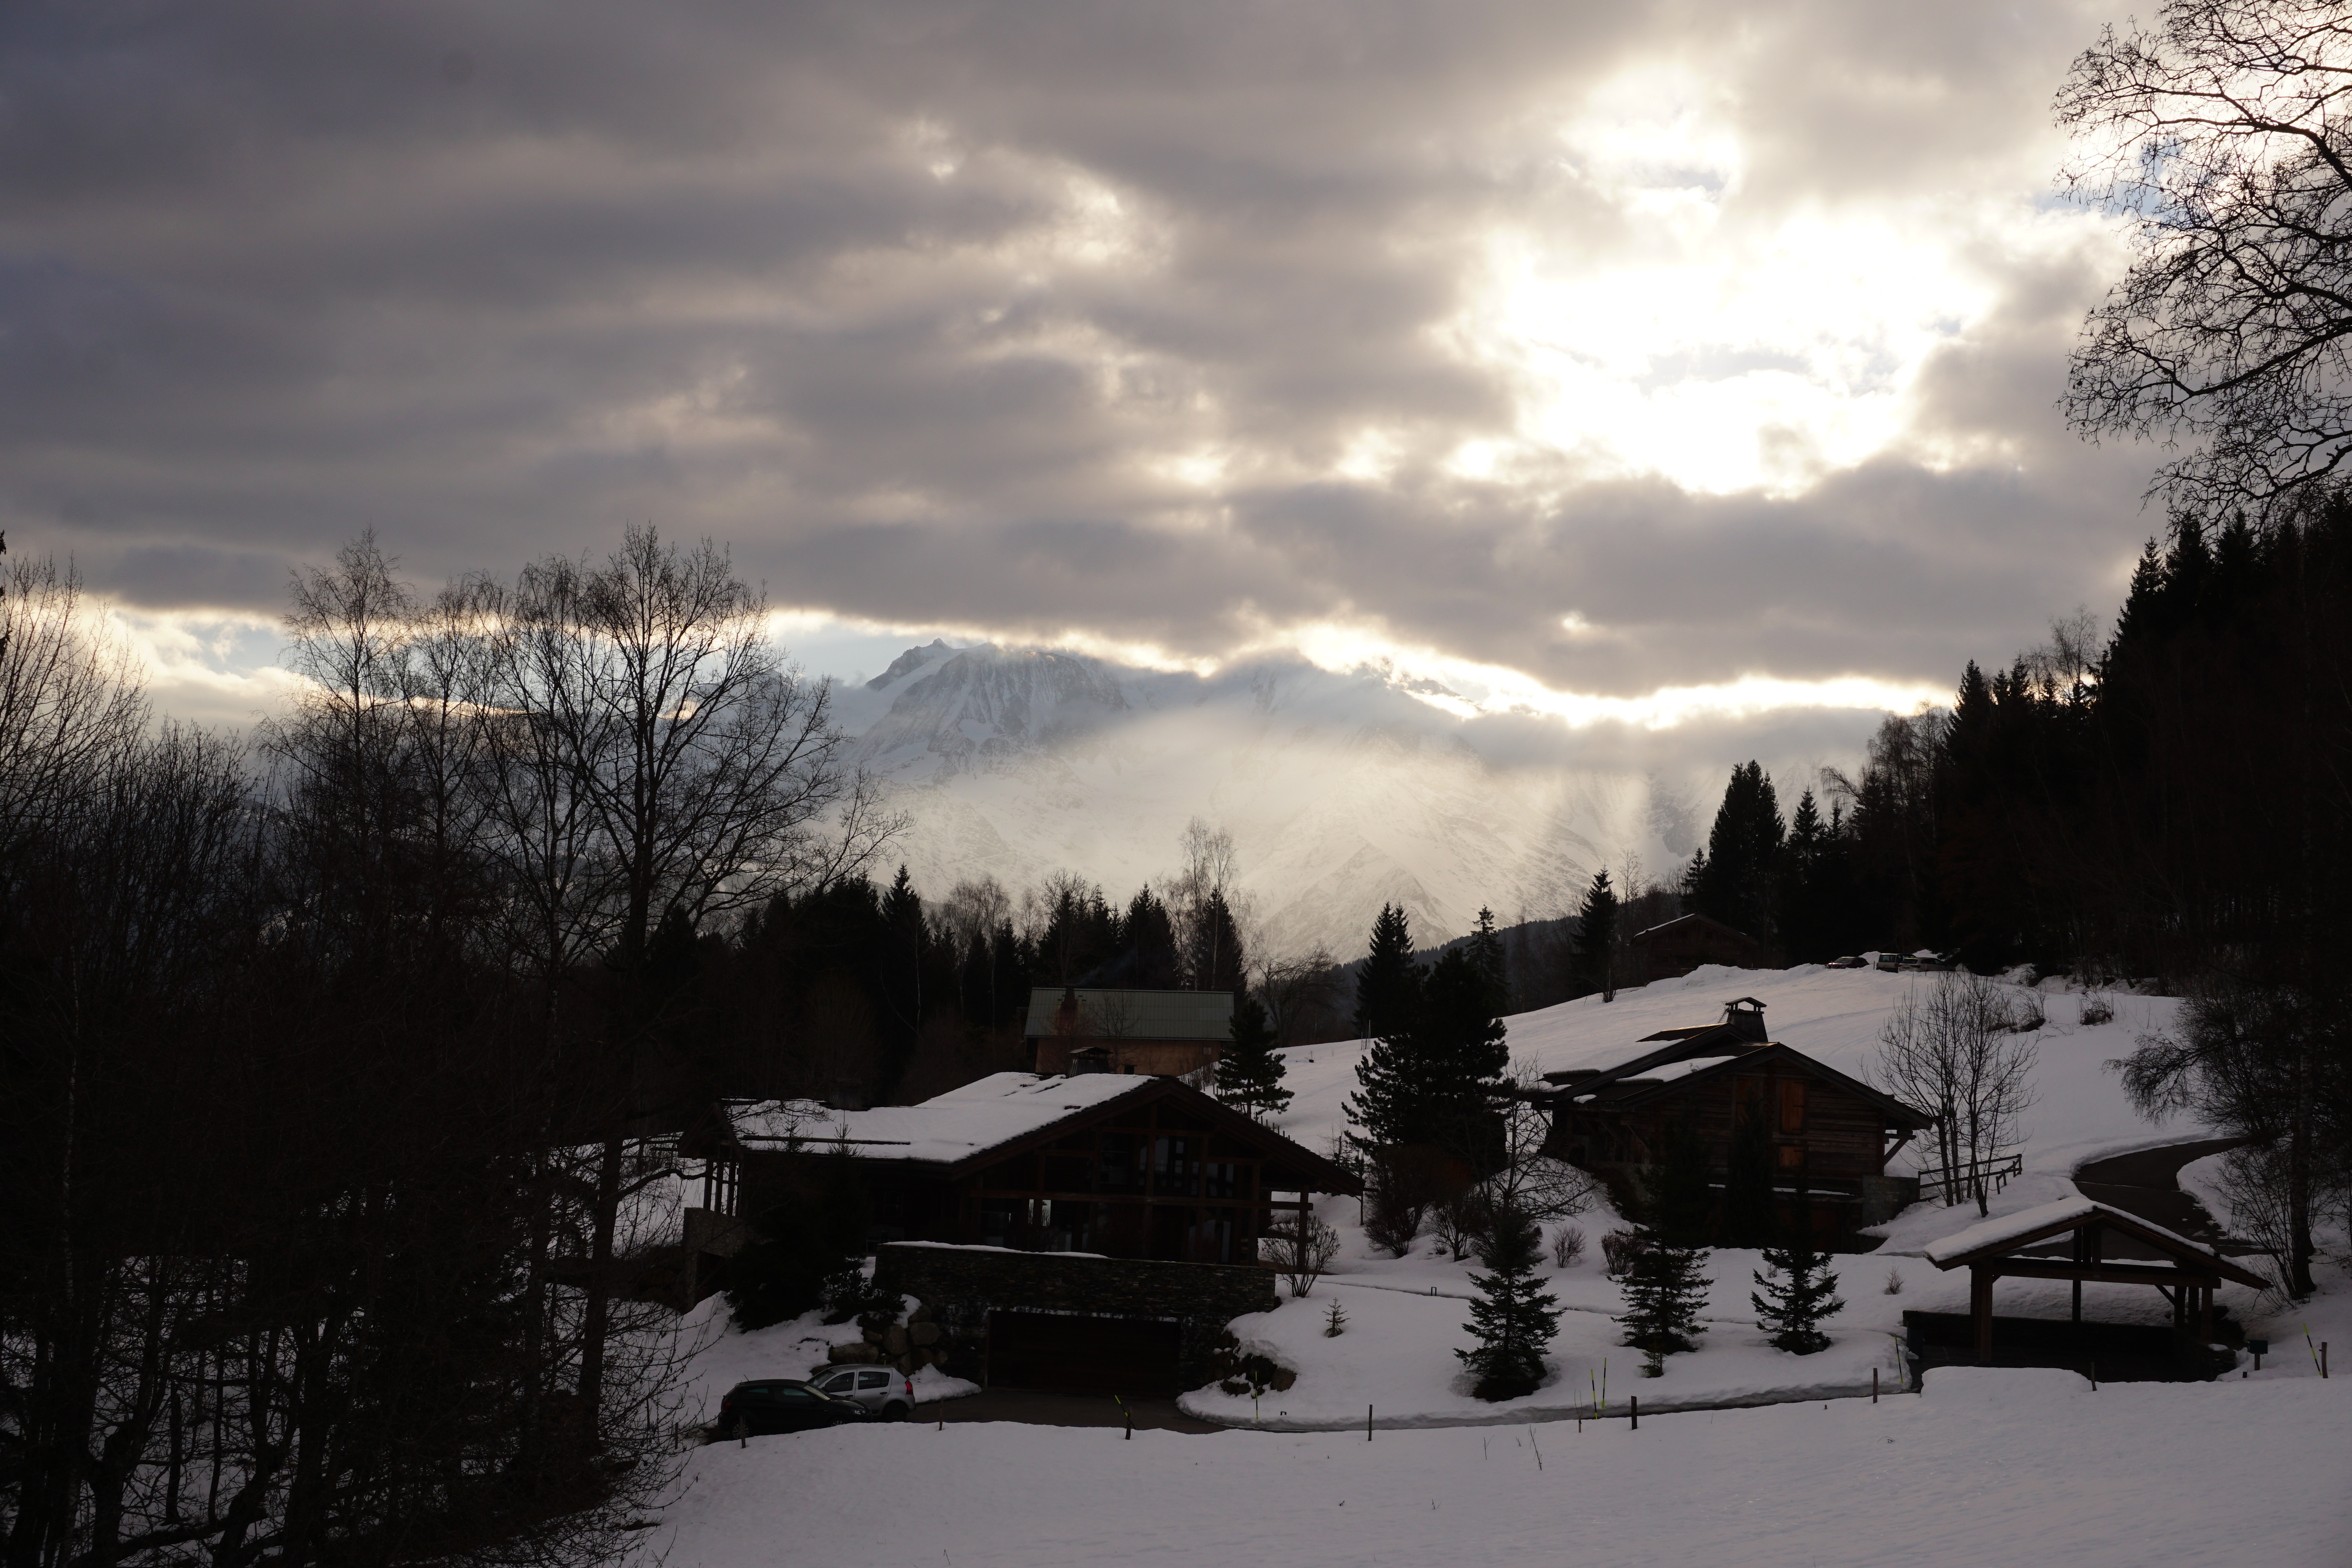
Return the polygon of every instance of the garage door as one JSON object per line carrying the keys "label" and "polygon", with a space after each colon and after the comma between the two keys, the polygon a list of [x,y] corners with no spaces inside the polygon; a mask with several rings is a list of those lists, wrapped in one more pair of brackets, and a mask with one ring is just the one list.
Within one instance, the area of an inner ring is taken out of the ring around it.
{"label": "garage door", "polygon": [[1183,1387],[1178,1368],[1181,1326],[1167,1322],[1001,1312],[990,1312],[988,1385],[999,1386],[1140,1396],[1172,1395]]}

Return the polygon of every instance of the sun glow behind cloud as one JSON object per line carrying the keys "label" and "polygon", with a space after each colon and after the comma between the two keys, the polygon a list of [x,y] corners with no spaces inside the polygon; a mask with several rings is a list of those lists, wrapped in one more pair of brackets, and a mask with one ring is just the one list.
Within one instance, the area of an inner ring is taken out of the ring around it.
{"label": "sun glow behind cloud", "polygon": [[[1554,186],[1560,218],[1538,210],[1486,235],[1465,308],[1445,330],[1466,360],[1508,375],[1517,391],[1515,428],[1463,442],[1452,466],[1465,476],[1497,477],[1569,464],[1584,479],[1656,474],[1692,492],[1794,495],[1903,442],[1911,414],[1908,395],[1927,357],[1979,325],[1999,299],[1996,286],[1966,261],[1972,229],[2033,230],[2038,221],[2028,189],[1988,213],[1947,196],[1879,201],[1846,211],[1802,202],[1783,209],[1746,198],[1747,156],[1732,126],[1695,78],[1650,70],[1614,82],[1559,131]],[[1593,203],[1608,214],[1609,235],[1588,234]]]}

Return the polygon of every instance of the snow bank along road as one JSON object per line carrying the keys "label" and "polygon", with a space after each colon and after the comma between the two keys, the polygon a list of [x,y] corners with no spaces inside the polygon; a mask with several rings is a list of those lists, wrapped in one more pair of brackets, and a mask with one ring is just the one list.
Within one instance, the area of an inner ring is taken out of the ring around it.
{"label": "snow bank along road", "polygon": [[[2089,1386],[2071,1372],[1948,1368],[1932,1375],[1921,1396],[1646,1417],[1637,1432],[1624,1423],[1360,1434],[1180,1436],[1003,1425],[866,1427],[701,1448],[659,1542],[669,1568],[743,1568],[778,1563],[1039,1568],[1157,1563],[1633,1565],[1997,1564],[2341,1566],[2352,1553],[2352,1379]],[[886,1476],[906,1483],[880,1508],[843,1507]]]}

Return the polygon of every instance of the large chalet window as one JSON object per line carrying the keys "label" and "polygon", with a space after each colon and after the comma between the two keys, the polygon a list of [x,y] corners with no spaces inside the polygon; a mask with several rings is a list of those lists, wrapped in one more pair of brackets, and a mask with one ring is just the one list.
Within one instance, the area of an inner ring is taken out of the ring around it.
{"label": "large chalet window", "polygon": [[1102,1136],[1097,1172],[1097,1191],[1107,1194],[1141,1193],[1142,1188],[1143,1159],[1147,1140],[1143,1135],[1123,1132],[1106,1132]]}
{"label": "large chalet window", "polygon": [[1253,1165],[1240,1161],[1213,1160],[1205,1166],[1203,1196],[1211,1199],[1248,1200],[1254,1197]]}
{"label": "large chalet window", "polygon": [[1160,1135],[1155,1138],[1153,1148],[1153,1192],[1158,1197],[1191,1197],[1199,1194],[1202,1141],[1198,1137]]}

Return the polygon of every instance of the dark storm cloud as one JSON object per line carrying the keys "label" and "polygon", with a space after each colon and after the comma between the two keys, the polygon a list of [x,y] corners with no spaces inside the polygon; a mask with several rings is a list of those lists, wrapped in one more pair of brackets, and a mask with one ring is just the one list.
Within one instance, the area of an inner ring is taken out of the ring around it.
{"label": "dark storm cloud", "polygon": [[[1461,440],[1511,429],[1516,386],[1444,340],[1488,227],[1537,221],[1565,256],[1617,254],[1626,219],[1557,135],[1593,86],[1644,63],[1680,69],[1739,135],[1748,164],[1726,235],[1802,208],[1978,191],[2045,138],[2043,102],[2092,17],[1966,7],[1320,4],[925,5],[17,5],[0,15],[0,511],[23,543],[78,552],[99,586],[142,604],[276,607],[285,568],[371,526],[424,578],[606,544],[631,519],[727,538],[779,600],[869,619],[1047,639],[1070,632],[1210,657],[1286,624],[1340,619],[1578,691],[1626,694],[1753,673],[1946,678],[1965,655],[2004,656],[2053,612],[2104,601],[2139,534],[2137,457],[2078,449],[2049,412],[2066,340],[2100,279],[2085,256],[1981,244],[1998,306],[1924,372],[1917,442],[1783,499],[1688,495],[1663,480],[1468,482],[1443,466]],[[1380,482],[1328,477],[1365,428],[1397,444]],[[1206,452],[1226,465],[1212,485],[1171,476]],[[1712,375],[1776,362],[1727,356]]]}

